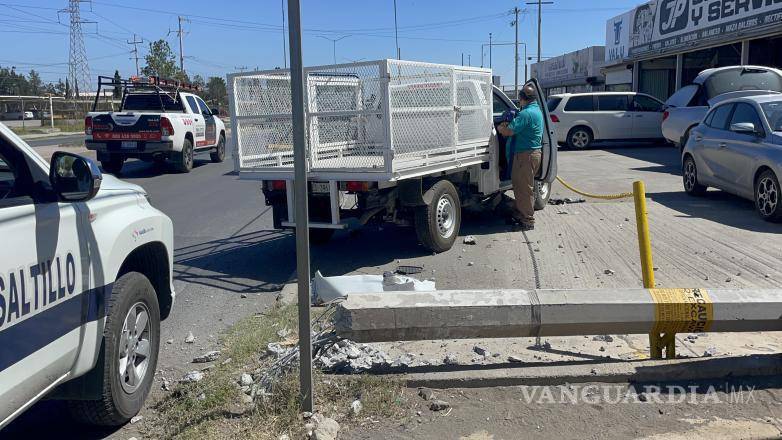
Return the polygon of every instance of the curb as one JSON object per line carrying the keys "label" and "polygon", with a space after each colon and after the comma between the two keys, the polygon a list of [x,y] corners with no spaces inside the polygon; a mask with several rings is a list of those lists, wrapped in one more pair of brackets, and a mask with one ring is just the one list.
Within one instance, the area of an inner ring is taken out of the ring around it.
{"label": "curb", "polygon": [[19,135],[20,138],[24,140],[40,140],[48,138],[54,138],[58,137],[71,136],[83,134],[83,132],[61,132],[49,133],[33,134]]}
{"label": "curb", "polygon": [[669,360],[621,361],[606,363],[596,363],[592,362],[575,365],[571,363],[549,366],[538,364],[531,366],[520,364],[516,367],[501,366],[500,368],[488,368],[484,365],[480,368],[403,374],[399,376],[410,388],[425,387],[438,389],[518,386],[549,386],[592,382],[621,383],[691,381],[737,377],[770,376],[782,374],[782,354],[771,354],[734,357],[706,358]]}

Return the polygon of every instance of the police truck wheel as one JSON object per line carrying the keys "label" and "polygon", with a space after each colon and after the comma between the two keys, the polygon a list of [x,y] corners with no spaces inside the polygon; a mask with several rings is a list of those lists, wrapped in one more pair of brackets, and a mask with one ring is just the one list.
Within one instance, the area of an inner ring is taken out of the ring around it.
{"label": "police truck wheel", "polygon": [[103,169],[107,173],[116,175],[120,175],[125,159],[120,156],[110,156],[109,158],[100,162]]}
{"label": "police truck wheel", "polygon": [[535,190],[534,209],[537,211],[543,210],[548,203],[551,193],[551,185],[549,182],[539,181],[535,180]]}
{"label": "police truck wheel", "polygon": [[589,128],[582,126],[578,126],[573,128],[572,128],[568,134],[567,140],[568,146],[572,149],[576,149],[581,150],[586,149],[590,147],[593,141],[593,136],[592,132]]}
{"label": "police truck wheel", "polygon": [[192,170],[193,166],[193,147],[192,143],[189,139],[185,139],[183,145],[182,149],[177,158],[177,171],[184,173],[188,173]]}
{"label": "police truck wheel", "polygon": [[103,336],[103,349],[96,368],[102,368],[101,385],[101,398],[97,400],[69,402],[69,407],[73,416],[83,422],[97,425],[116,426],[126,423],[140,411],[152,385],[157,362],[160,332],[160,313],[156,293],[149,280],[143,275],[137,272],[130,272],[120,277],[113,285]]}
{"label": "police truck wheel", "polygon": [[415,228],[419,241],[427,248],[438,253],[447,251],[452,247],[459,233],[461,221],[461,204],[457,190],[451,182],[446,180],[439,180],[430,190],[433,196],[429,205],[417,208],[415,212]]}
{"label": "police truck wheel", "polygon": [[214,151],[210,153],[210,158],[213,163],[219,163],[224,161],[225,157],[225,136],[221,135],[217,146]]}

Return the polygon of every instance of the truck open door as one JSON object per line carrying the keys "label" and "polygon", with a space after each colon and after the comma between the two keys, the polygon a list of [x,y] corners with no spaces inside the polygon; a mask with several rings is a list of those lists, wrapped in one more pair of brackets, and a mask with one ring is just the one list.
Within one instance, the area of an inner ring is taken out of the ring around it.
{"label": "truck open door", "polygon": [[544,131],[542,141],[542,156],[540,169],[536,178],[537,180],[549,183],[553,183],[557,175],[557,151],[556,134],[554,130],[546,104],[547,100],[537,80],[538,79],[532,78],[524,86],[532,86],[536,91],[539,106],[543,114],[544,124]]}

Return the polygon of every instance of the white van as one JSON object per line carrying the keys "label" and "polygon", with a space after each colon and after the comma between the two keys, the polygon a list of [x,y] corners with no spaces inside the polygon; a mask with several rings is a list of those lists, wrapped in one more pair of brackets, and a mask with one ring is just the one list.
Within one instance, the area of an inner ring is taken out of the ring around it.
{"label": "white van", "polygon": [[594,92],[587,93],[550,95],[547,105],[551,120],[556,128],[558,142],[574,149],[588,149],[594,141],[663,140],[661,126],[664,108],[664,103],[649,95],[630,92]]}

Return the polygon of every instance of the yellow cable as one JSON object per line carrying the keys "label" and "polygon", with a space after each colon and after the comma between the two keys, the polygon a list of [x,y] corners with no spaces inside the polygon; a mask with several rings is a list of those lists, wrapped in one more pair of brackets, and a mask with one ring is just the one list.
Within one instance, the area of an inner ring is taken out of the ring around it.
{"label": "yellow cable", "polygon": [[593,194],[578,190],[563,180],[561,177],[557,176],[557,180],[564,186],[570,190],[578,194],[586,197],[607,200],[613,200],[625,198],[630,198],[635,195],[632,193],[623,193],[603,195]]}

